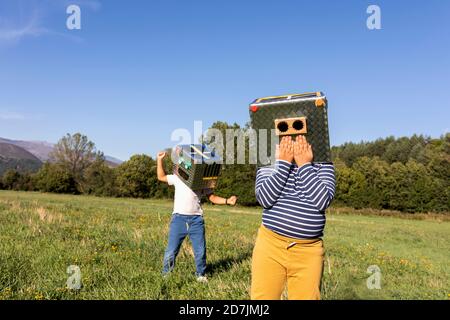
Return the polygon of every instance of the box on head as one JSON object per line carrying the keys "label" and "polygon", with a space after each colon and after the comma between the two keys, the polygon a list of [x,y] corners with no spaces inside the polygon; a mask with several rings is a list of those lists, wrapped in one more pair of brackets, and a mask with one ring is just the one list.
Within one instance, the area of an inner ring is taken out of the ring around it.
{"label": "box on head", "polygon": [[173,172],[176,175],[190,188],[195,191],[199,190],[216,188],[219,175],[220,175],[222,159],[213,151],[205,145],[201,144],[187,144],[185,145],[178,145],[172,150]]}
{"label": "box on head", "polygon": [[314,157],[314,162],[331,162],[331,155],[329,139],[328,119],[327,110],[327,100],[325,96],[322,92],[311,92],[313,93],[294,94],[278,96],[265,97],[254,100],[250,105],[249,109],[252,129],[255,129],[258,139],[258,147],[262,146],[260,139],[267,139],[267,151],[263,150],[259,150],[259,154],[263,151],[267,152],[267,159],[262,159],[258,156],[258,165],[261,166],[273,164],[275,157],[273,153],[274,148],[271,143],[273,132],[276,139],[275,143],[278,144],[279,140],[282,136],[291,135],[291,136],[304,135],[312,146]]}

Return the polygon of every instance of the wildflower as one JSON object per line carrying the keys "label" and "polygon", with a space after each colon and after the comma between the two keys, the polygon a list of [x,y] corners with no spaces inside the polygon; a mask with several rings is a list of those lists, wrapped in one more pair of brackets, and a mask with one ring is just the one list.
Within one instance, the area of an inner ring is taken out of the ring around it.
{"label": "wildflower", "polygon": [[43,294],[39,292],[39,294],[38,292],[35,296],[35,300],[43,300],[44,298]]}

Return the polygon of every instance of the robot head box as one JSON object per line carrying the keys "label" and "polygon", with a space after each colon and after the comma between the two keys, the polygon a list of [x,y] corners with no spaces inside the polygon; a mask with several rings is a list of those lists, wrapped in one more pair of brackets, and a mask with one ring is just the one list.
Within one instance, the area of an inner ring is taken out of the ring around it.
{"label": "robot head box", "polygon": [[[314,157],[314,162],[331,162],[327,110],[327,102],[326,98],[322,92],[316,92],[312,93],[296,94],[260,98],[253,101],[250,105],[250,115],[252,128],[256,130],[258,136],[258,140],[267,136],[267,149],[268,163],[263,163],[260,158],[258,165],[267,165],[272,163],[275,157],[272,153],[274,149],[270,141],[271,133],[271,129],[274,129],[275,135],[278,136],[277,143],[282,136],[289,135],[293,136],[300,135],[304,135],[312,146]],[[264,129],[269,130],[262,137],[260,129]]]}
{"label": "robot head box", "polygon": [[217,182],[221,167],[222,159],[206,146],[201,144],[188,144],[184,145],[178,145],[174,150],[172,157],[174,165],[173,172],[190,188],[195,191],[205,189],[213,189],[217,186]]}

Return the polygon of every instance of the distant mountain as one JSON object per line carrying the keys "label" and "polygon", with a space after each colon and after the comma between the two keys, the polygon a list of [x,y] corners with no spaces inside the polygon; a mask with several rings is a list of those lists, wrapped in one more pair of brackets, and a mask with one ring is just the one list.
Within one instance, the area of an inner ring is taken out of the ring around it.
{"label": "distant mountain", "polygon": [[49,159],[49,155],[50,153],[53,149],[54,145],[50,143],[43,141],[27,141],[13,140],[2,138],[0,138],[0,143],[6,143],[18,146],[26,150],[38,158],[42,161],[46,161]]}
{"label": "distant mountain", "polygon": [[111,167],[116,167],[120,165],[123,161],[114,157],[105,155],[105,162]]}
{"label": "distant mountain", "polygon": [[42,161],[31,153],[23,148],[13,144],[0,142],[0,175],[3,175],[6,171],[10,169],[14,169],[21,172],[29,171],[34,172],[38,170],[42,165]]}
{"label": "distant mountain", "polygon": [[[30,141],[12,140],[0,137],[0,143],[5,143],[14,145],[20,147],[24,149],[36,157],[43,162],[49,160],[49,155],[53,150],[54,144],[48,142],[42,141]],[[123,161],[113,157],[105,155],[105,159],[107,164],[112,167],[115,167],[121,164]]]}

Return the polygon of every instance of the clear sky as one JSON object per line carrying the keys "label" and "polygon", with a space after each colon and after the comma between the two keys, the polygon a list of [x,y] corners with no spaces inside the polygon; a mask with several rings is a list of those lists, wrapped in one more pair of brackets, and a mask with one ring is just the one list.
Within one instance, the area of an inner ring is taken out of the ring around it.
{"label": "clear sky", "polygon": [[[437,137],[450,129],[450,1],[442,0],[412,1],[349,0],[345,1],[255,0],[132,0],[83,0],[0,0],[0,136],[11,139],[56,141],[66,133],[82,132],[95,142],[99,150],[123,160],[136,153],[154,154],[160,149],[174,144],[170,139],[171,132],[178,127],[193,130],[193,121],[201,120],[205,129],[216,120],[245,124],[248,120],[248,105],[253,99],[263,96],[312,91],[322,91],[328,96],[331,142],[335,146],[348,141],[371,140],[389,135],[400,136],[420,133]],[[68,4],[78,4],[81,9],[81,30],[68,30],[66,26]],[[366,26],[367,8],[371,3],[381,7],[381,30],[369,30]]]}

